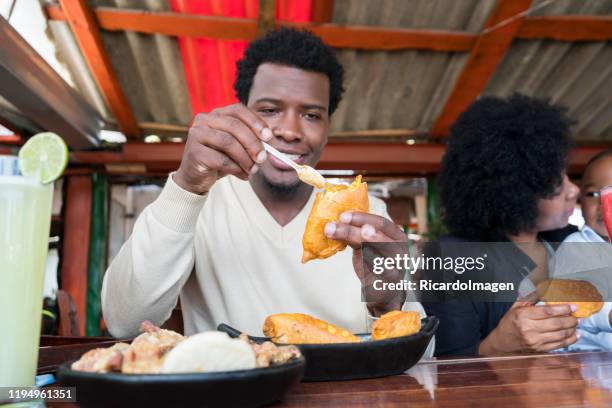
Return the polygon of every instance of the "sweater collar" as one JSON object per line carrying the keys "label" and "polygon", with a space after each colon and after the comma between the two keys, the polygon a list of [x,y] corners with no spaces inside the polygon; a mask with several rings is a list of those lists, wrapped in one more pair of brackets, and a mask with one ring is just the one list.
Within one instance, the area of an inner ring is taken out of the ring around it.
{"label": "sweater collar", "polygon": [[266,235],[270,238],[272,242],[282,247],[296,239],[301,240],[306,224],[307,218],[313,205],[316,189],[313,190],[305,205],[293,219],[286,226],[281,226],[274,218],[263,204],[248,181],[244,181],[229,175],[230,179],[230,185],[237,195],[244,210],[248,215],[250,220]]}

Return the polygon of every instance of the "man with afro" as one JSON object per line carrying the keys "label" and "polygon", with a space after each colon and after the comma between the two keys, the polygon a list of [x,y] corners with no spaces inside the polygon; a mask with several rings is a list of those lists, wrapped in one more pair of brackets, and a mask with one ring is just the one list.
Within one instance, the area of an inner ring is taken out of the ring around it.
{"label": "man with afro", "polygon": [[[343,213],[338,221],[326,224],[326,237],[346,242],[351,248],[325,260],[301,264],[301,238],[316,192],[297,178],[296,172],[274,157],[267,155],[261,143],[265,141],[300,164],[317,165],[327,141],[331,117],[340,102],[343,91],[343,69],[332,50],[309,31],[281,28],[251,43],[237,66],[237,75],[234,87],[239,103],[196,115],[190,130],[179,169],[170,175],[158,199],[144,210],[137,221],[132,234],[110,266],[105,277],[102,294],[104,318],[110,331],[114,336],[124,337],[136,334],[141,321],[150,320],[158,325],[167,320],[180,297],[186,335],[213,328],[224,322],[252,334],[260,334],[264,318],[273,313],[292,312],[310,314],[355,332],[366,332],[371,318],[393,309],[414,308],[424,315],[421,304],[405,302],[405,296],[362,303],[362,288],[373,275],[362,265],[360,251],[363,242],[406,242],[406,236],[389,218],[382,200],[370,197],[371,213]],[[400,280],[399,272],[386,279]]]}

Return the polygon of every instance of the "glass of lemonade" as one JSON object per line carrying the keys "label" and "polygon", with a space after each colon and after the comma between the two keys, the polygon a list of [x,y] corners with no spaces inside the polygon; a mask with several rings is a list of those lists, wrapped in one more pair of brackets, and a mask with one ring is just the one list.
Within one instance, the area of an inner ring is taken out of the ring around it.
{"label": "glass of lemonade", "polygon": [[52,206],[53,183],[41,184],[37,179],[18,176],[0,176],[0,387],[15,386],[33,386],[36,374],[42,309],[43,278],[48,246]]}

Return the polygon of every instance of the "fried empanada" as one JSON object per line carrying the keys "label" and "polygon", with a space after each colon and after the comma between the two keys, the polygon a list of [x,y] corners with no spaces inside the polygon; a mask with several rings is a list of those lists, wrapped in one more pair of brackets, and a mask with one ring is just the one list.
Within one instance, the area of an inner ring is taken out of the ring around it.
{"label": "fried empanada", "polygon": [[358,175],[350,186],[328,184],[323,193],[317,193],[312,209],[308,218],[303,238],[303,251],[302,264],[314,259],[322,259],[330,257],[336,253],[345,249],[346,243],[327,238],[324,233],[325,226],[328,222],[337,221],[342,213],[346,211],[352,211],[369,212],[369,204],[367,183],[361,181],[361,175]]}
{"label": "fried empanada", "polygon": [[419,313],[414,311],[399,311],[395,310],[387,313],[381,316],[372,326],[372,340],[379,340],[410,335],[418,332],[421,328],[421,319]]}
{"label": "fried empanada", "polygon": [[333,343],[343,343],[360,342],[359,338],[348,331],[339,327],[305,314],[293,313],[282,313],[268,316],[265,321],[263,327],[263,333],[275,343],[284,344],[310,344]]}
{"label": "fried empanada", "polygon": [[577,310],[571,314],[577,318],[585,318],[590,316],[599,311],[603,306],[603,301],[602,296],[594,285],[587,281],[568,279],[548,279],[537,284],[537,293],[540,299],[548,305],[567,304],[576,304]]}

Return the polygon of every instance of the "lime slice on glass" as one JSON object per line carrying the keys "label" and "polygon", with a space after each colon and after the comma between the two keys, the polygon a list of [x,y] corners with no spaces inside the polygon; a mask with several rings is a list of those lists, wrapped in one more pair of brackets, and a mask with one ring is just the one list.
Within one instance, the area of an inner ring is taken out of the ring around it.
{"label": "lime slice on glass", "polygon": [[61,137],[54,133],[48,132],[44,132],[33,136],[22,146],[19,152],[19,165],[22,175],[26,177],[34,177],[44,184],[51,183],[62,175],[68,163],[68,149],[65,143]]}

